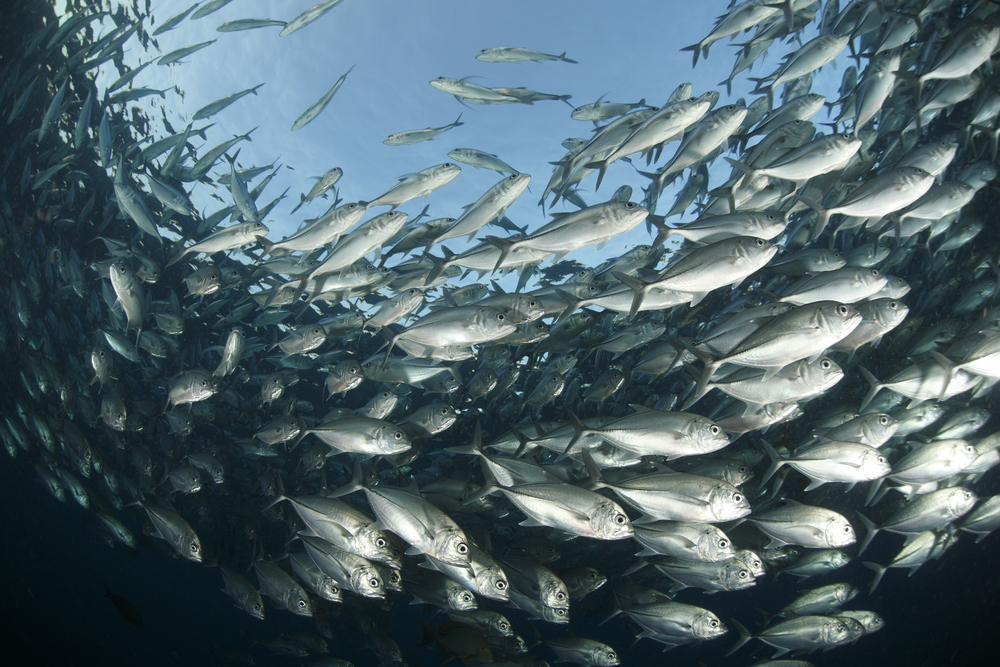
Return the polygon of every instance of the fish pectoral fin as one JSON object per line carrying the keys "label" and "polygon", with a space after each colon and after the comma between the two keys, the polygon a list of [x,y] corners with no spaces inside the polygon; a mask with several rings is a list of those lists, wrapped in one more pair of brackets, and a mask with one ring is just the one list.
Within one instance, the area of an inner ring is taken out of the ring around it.
{"label": "fish pectoral fin", "polygon": [[520,526],[529,527],[548,527],[547,524],[542,523],[533,518],[529,517],[519,523]]}

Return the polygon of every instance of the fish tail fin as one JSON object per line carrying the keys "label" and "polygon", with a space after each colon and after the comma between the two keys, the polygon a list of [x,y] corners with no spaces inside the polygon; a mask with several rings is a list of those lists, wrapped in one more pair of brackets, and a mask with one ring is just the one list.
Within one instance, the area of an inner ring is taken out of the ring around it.
{"label": "fish tail fin", "polygon": [[646,216],[647,229],[650,222],[657,230],[657,234],[652,245],[654,249],[664,244],[667,238],[673,234],[677,233],[676,229],[667,225],[665,217],[655,215],[651,212]]}
{"label": "fish tail fin", "polygon": [[188,249],[183,249],[166,263],[165,267],[169,267],[177,263],[185,257],[188,253]]}
{"label": "fish tail fin", "polygon": [[448,267],[448,261],[455,255],[443,246],[441,246],[442,253],[446,256],[442,259],[425,252],[422,257],[427,259],[434,265],[424,282],[425,287],[432,284]]}
{"label": "fish tail fin", "polygon": [[628,576],[636,572],[646,566],[650,564],[646,559],[642,558],[638,558],[635,563],[623,572],[621,576]]}
{"label": "fish tail fin", "polygon": [[482,447],[481,424],[479,420],[477,420],[472,441],[469,445],[444,448],[445,450],[452,453],[476,455],[483,455]]}
{"label": "fish tail fin", "polygon": [[856,514],[866,528],[866,535],[859,548],[858,555],[861,555],[874,537],[880,530],[874,523],[865,516],[859,512],[856,512]]}
{"label": "fish tail fin", "polygon": [[587,432],[587,428],[583,422],[571,411],[567,410],[566,414],[574,430],[574,433],[569,443],[563,453],[558,456],[557,461],[567,458],[572,450],[578,445]]}
{"label": "fish tail fin", "polygon": [[584,488],[594,490],[604,487],[604,481],[601,471],[589,451],[585,450],[583,453],[583,457],[589,476],[588,481],[584,484]]}
{"label": "fish tail fin", "polygon": [[671,341],[680,352],[679,344],[697,358],[703,362],[704,366],[702,373],[698,377],[695,387],[692,393],[685,402],[685,410],[699,400],[707,392],[710,381],[715,372],[722,363],[703,350],[698,349],[689,342],[681,339],[675,339]]}
{"label": "fish tail fin", "polygon": [[648,283],[638,278],[632,277],[620,272],[614,271],[613,276],[628,287],[632,289],[634,293],[632,302],[629,313],[629,321],[631,321],[639,311],[643,301],[651,287],[651,283]]}
{"label": "fish tail fin", "polygon": [[363,479],[363,474],[359,457],[355,457],[352,468],[352,476],[350,481],[346,484],[330,493],[329,497],[336,498],[355,492],[364,488]]}
{"label": "fish tail fin", "polygon": [[586,164],[585,167],[589,169],[594,169],[598,170],[598,175],[595,187],[595,191],[599,189],[604,177],[611,162],[607,159]]}
{"label": "fish tail fin", "polygon": [[533,625],[528,625],[532,633],[532,641],[526,645],[529,650],[534,647],[544,643],[542,638],[540,634],[537,629]]}
{"label": "fish tail fin", "polygon": [[473,506],[487,496],[497,492],[504,488],[496,479],[491,470],[485,458],[480,459],[480,466],[486,483],[481,488],[462,503],[465,506]]}
{"label": "fish tail fin", "polygon": [[875,396],[883,387],[883,386],[875,376],[862,366],[858,366],[859,369],[863,376],[870,386],[870,390],[866,395],[863,401],[860,409],[863,411]]}
{"label": "fish tail fin", "polygon": [[887,568],[878,564],[873,562],[863,561],[862,565],[874,571],[875,575],[868,594],[872,594],[880,582]]}
{"label": "fish tail fin", "polygon": [[818,219],[810,241],[815,241],[823,232],[828,222],[831,213],[819,203],[805,196],[799,195],[798,199],[818,213]]}
{"label": "fish tail fin", "polygon": [[[760,442],[768,456],[771,462],[770,466],[762,478],[760,486],[763,487],[785,463],[779,456],[772,446],[766,441],[761,438]],[[777,488],[773,493],[777,494]],[[780,479],[778,483],[780,486]]]}
{"label": "fish tail fin", "polygon": [[438,632],[427,622],[421,619],[415,619],[422,625],[423,631],[423,637],[421,643],[417,646],[424,646],[434,641],[438,638]]}
{"label": "fish tail fin", "polygon": [[738,650],[753,637],[751,633],[738,621],[734,618],[731,618],[732,624],[737,630],[740,636],[738,640],[734,644],[727,652],[725,655],[728,656],[732,654]]}
{"label": "fish tail fin", "polygon": [[261,510],[262,512],[281,502],[285,500],[290,500],[285,495],[279,494],[276,498]]}
{"label": "fish tail fin", "polygon": [[597,625],[602,625],[621,613],[623,611],[619,603],[617,596],[612,589],[612,597],[614,606],[612,611],[602,620]]}
{"label": "fish tail fin", "polygon": [[881,497],[880,491],[883,485],[884,477],[872,481],[869,486],[869,490],[865,502],[865,506],[870,506],[879,500]]}
{"label": "fish tail fin", "polygon": [[771,620],[777,616],[777,614],[771,614],[760,608],[754,606],[753,610],[761,616],[763,620],[765,626],[769,624]]}
{"label": "fish tail fin", "polygon": [[399,336],[386,326],[382,326],[382,331],[383,335],[387,340],[386,351],[382,361],[381,368],[384,369],[390,357],[390,354]]}
{"label": "fish tail fin", "polygon": [[[531,439],[526,436],[523,432],[516,428],[512,428],[511,431],[519,443],[519,445],[512,458],[520,458],[526,453],[531,442]],[[523,403],[521,407],[523,408]]]}
{"label": "fish tail fin", "polygon": [[956,364],[940,353],[933,349],[929,353],[933,359],[946,370],[946,375],[937,401],[941,402],[945,400],[947,390],[953,378],[956,368]]}
{"label": "fish tail fin", "polygon": [[906,81],[912,84],[914,88],[915,109],[919,110],[922,90],[922,83],[919,76],[912,72],[900,70],[898,71],[893,71],[892,74],[898,78]]}
{"label": "fish tail fin", "polygon": [[506,260],[513,249],[515,242],[497,237],[493,236],[487,235],[486,240],[502,251],[493,269],[493,272],[499,270],[502,265]]}
{"label": "fish tail fin", "polygon": [[572,59],[566,57],[566,52],[564,52],[557,57],[561,61],[570,63],[574,64],[578,64],[578,61],[576,61]]}
{"label": "fish tail fin", "polygon": [[[693,51],[693,59],[692,68],[696,67],[702,48],[701,43],[697,43],[699,44],[695,44],[683,47],[679,50],[684,51]],[[707,57],[707,47],[705,50]]]}
{"label": "fish tail fin", "polygon": [[581,307],[583,300],[576,299],[573,295],[557,287],[554,289],[556,294],[568,304],[556,320],[556,323],[563,321],[569,317]]}

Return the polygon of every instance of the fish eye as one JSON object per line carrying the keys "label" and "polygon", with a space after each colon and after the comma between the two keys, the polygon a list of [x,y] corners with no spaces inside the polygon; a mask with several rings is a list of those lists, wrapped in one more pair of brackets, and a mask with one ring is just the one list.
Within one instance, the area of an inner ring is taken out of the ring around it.
{"label": "fish eye", "polygon": [[559,610],[556,610],[557,615],[562,616],[563,616],[566,614],[566,610],[562,609],[557,609]]}
{"label": "fish eye", "polygon": [[756,238],[755,243],[758,247],[763,247],[765,243],[765,241],[761,239],[757,239]]}
{"label": "fish eye", "polygon": [[608,659],[611,660],[616,660],[617,658],[616,654],[613,652],[609,652],[607,655]]}
{"label": "fish eye", "polygon": [[455,166],[451,163],[444,163],[443,167],[450,167]]}
{"label": "fish eye", "polygon": [[879,419],[879,424],[884,426],[888,424],[888,417],[883,415]]}
{"label": "fish eye", "polygon": [[625,207],[626,208],[630,209],[635,207],[637,205],[631,202],[626,202]]}
{"label": "fish eye", "polygon": [[846,316],[848,313],[848,309],[846,305],[840,305],[837,309],[837,313],[842,316]]}
{"label": "fish eye", "polygon": [[539,305],[537,301],[533,300],[531,300],[528,302],[528,306],[532,308],[536,307]]}
{"label": "fish eye", "polygon": [[852,529],[850,525],[845,525],[844,528],[844,532],[846,533],[850,533]]}
{"label": "fish eye", "polygon": [[189,548],[189,549],[192,553],[196,553],[198,550],[198,545],[192,543]]}
{"label": "fish eye", "polygon": [[877,460],[877,462],[881,465],[886,463],[886,459],[883,456],[879,456]]}
{"label": "fish eye", "polygon": [[876,269],[872,269],[871,274],[873,276],[877,277],[880,275],[878,271]]}
{"label": "fish eye", "polygon": [[729,544],[730,543],[726,540],[724,539],[720,539],[718,545],[719,543],[719,548],[724,549],[728,548]]}
{"label": "fish eye", "polygon": [[733,495],[733,501],[737,503],[739,503],[743,501],[743,497],[741,494],[737,493]]}
{"label": "fish eye", "polygon": [[379,583],[378,579],[373,577],[368,582],[371,587],[374,588],[378,587]]}
{"label": "fish eye", "polygon": [[118,413],[117,415],[117,419],[119,420],[123,420],[125,417],[125,415],[121,413]]}
{"label": "fish eye", "polygon": [[832,366],[831,362],[828,360],[823,360],[822,364],[821,362],[821,367],[825,370],[829,370]]}
{"label": "fish eye", "polygon": [[262,606],[258,603],[254,603],[253,606],[254,611],[260,611]]}
{"label": "fish eye", "polygon": [[376,546],[380,548],[384,548],[387,544],[385,539],[380,537],[381,538],[376,539],[375,544]]}
{"label": "fish eye", "polygon": [[498,313],[497,316],[497,320],[501,322],[505,320],[505,316],[501,313]]}
{"label": "fish eye", "polygon": [[718,435],[721,431],[720,427],[716,425],[712,425],[710,429],[711,434],[714,435]]}
{"label": "fish eye", "polygon": [[403,439],[403,433],[400,431],[396,431],[393,435],[394,439],[399,440]]}
{"label": "fish eye", "polygon": [[499,590],[504,590],[508,587],[506,582],[501,580],[495,583],[495,587]]}
{"label": "fish eye", "polygon": [[713,619],[710,623],[710,626],[713,628],[717,628],[719,624],[718,621],[714,620]]}
{"label": "fish eye", "polygon": [[298,602],[298,607],[301,609],[305,609],[307,605],[306,601],[300,599]]}
{"label": "fish eye", "polygon": [[615,522],[619,525],[624,525],[627,521],[627,517],[621,514],[617,514],[615,517]]}
{"label": "fish eye", "polygon": [[468,553],[469,549],[468,545],[462,542],[457,545],[457,550],[459,554],[464,555]]}
{"label": "fish eye", "polygon": [[745,570],[741,570],[738,575],[740,579],[746,579],[749,573]]}
{"label": "fish eye", "polygon": [[207,381],[203,380],[201,382],[201,386],[203,387],[207,386]]}
{"label": "fish eye", "polygon": [[442,416],[443,415],[447,415],[449,411],[447,408],[443,408],[441,411]]}

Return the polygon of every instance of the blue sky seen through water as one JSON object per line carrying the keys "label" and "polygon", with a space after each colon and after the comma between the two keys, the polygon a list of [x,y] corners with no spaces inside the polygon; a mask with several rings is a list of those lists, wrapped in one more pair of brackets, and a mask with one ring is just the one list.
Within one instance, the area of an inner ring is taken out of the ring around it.
{"label": "blue sky seen through water", "polygon": [[[524,87],[547,93],[571,96],[574,107],[604,98],[616,102],[663,104],[679,83],[692,82],[695,96],[712,89],[727,94],[718,83],[730,74],[737,50],[724,40],[713,45],[710,56],[692,70],[690,53],[679,50],[710,32],[715,17],[726,10],[726,2],[702,2],[696,10],[682,2],[407,2],[346,0],[317,21],[287,37],[279,37],[279,26],[222,34],[217,26],[241,18],[291,19],[313,3],[237,1],[204,18],[184,20],[177,28],[156,37],[161,50],[145,52],[134,38],[126,56],[141,63],[179,48],[213,39],[219,40],[176,65],[147,67],[134,81],[135,87],[180,88],[185,97],[169,90],[166,99],[149,98],[178,130],[202,105],[265,82],[256,97],[250,94],[202,124],[214,121],[203,150],[258,126],[250,141],[238,145],[240,166],[284,164],[258,201],[261,206],[289,188],[288,196],[267,219],[273,241],[293,232],[305,219],[319,216],[331,202],[318,199],[291,215],[292,208],[320,174],[337,165],[345,171],[338,186],[345,201],[371,200],[392,186],[399,176],[450,160],[446,152],[461,146],[494,153],[518,170],[533,175],[530,189],[507,212],[514,223],[534,229],[546,222],[538,203],[556,161],[566,153],[560,142],[567,137],[589,137],[594,125],[570,119],[571,106],[555,99],[526,104],[463,106],[453,97],[428,85],[433,78],[477,76],[473,81],[486,87]],[[462,175],[430,197],[430,217],[455,217],[502,177],[498,173],[462,164]],[[647,181],[624,161],[613,164],[600,190],[595,194],[596,175],[582,181],[580,193],[588,204],[603,202],[621,185],[633,186],[633,201],[641,201]],[[480,49],[497,46],[518,46],[579,60],[579,64],[560,62],[485,63],[474,59]],[[464,124],[426,143],[389,147],[381,142],[391,133],[450,124],[460,115]],[[598,252],[586,248],[568,257],[591,265],[650,239],[641,227]],[[351,67],[355,67],[320,117],[294,133],[291,124]],[[229,192],[198,186],[192,194],[198,208],[209,213],[224,205],[207,194],[213,192],[230,204]],[[153,31],[160,23],[191,6],[184,0],[153,4]],[[783,48],[775,44],[750,74],[761,76],[773,69]],[[840,72],[828,67],[814,87],[837,87]],[[661,196],[659,212],[666,212],[687,173]],[[747,95],[753,84],[738,75],[731,100]],[[110,64],[103,66],[97,85],[105,86],[119,75]],[[426,204],[418,199],[401,207],[413,218]],[[673,143],[653,167],[664,165],[677,147]],[[456,252],[464,248],[464,238],[445,243]],[[212,173],[221,174],[226,164],[221,159]],[[715,167],[724,179],[729,166]],[[560,202],[554,210],[576,210]]]}

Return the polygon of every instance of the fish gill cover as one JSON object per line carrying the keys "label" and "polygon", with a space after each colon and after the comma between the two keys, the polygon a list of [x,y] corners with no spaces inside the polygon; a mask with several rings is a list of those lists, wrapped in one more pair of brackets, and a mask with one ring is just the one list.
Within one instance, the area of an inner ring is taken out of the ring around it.
{"label": "fish gill cover", "polygon": [[455,657],[469,664],[576,664],[859,665],[972,663],[988,656],[997,600],[994,569],[998,451],[992,386],[1000,375],[995,175],[1000,97],[993,72],[1000,17],[993,2],[710,2],[696,12],[681,3],[294,2],[112,3],[72,1],[2,8],[0,64],[2,316],[3,532],[10,653],[34,664],[436,664]]}

